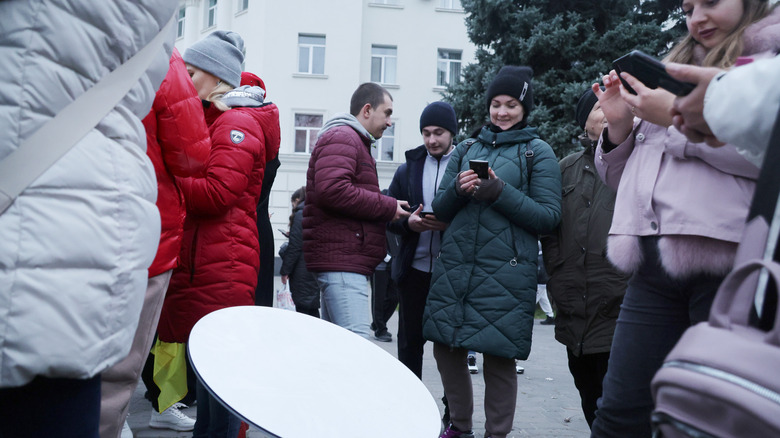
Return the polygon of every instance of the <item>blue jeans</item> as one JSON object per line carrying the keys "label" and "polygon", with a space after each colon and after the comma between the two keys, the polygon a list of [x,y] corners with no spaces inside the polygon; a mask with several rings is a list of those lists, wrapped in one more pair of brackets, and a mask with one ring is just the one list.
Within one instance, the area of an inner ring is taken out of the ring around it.
{"label": "blue jeans", "polygon": [[651,434],[651,413],[654,407],[650,389],[651,380],[667,355],[687,328],[708,318],[713,299],[723,277],[701,274],[679,279],[669,277],[661,266],[655,237],[643,237],[642,242],[644,262],[629,282],[619,315],[613,339],[607,372],[603,382],[603,391],[592,427],[592,437],[649,438]]}
{"label": "blue jeans", "polygon": [[349,272],[317,272],[316,276],[321,293],[321,318],[353,332],[365,338],[369,338],[370,332],[370,320],[368,286],[368,276]]}
{"label": "blue jeans", "polygon": [[196,421],[193,433],[193,438],[236,438],[241,424],[241,419],[232,413],[220,403],[217,399],[213,397],[198,378],[196,386],[197,407],[196,414]]}

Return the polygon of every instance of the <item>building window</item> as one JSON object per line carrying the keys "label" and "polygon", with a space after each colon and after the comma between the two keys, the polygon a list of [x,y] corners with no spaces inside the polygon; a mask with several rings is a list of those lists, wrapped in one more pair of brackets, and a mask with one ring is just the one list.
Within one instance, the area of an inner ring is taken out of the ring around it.
{"label": "building window", "polygon": [[298,50],[299,54],[298,67],[298,72],[306,74],[324,74],[325,52],[325,48],[326,36],[320,36],[299,34],[298,41]]}
{"label": "building window", "polygon": [[460,81],[462,52],[452,50],[438,49],[437,70],[437,86],[446,86],[455,84]]}
{"label": "building window", "polygon": [[249,0],[238,0],[238,12],[242,12],[248,10],[249,2]]}
{"label": "building window", "polygon": [[376,141],[375,147],[371,149],[373,157],[378,161],[394,161],[394,149],[395,137],[394,132],[396,124],[395,124],[394,120],[392,126],[386,129],[382,135],[382,137]]}
{"label": "building window", "polygon": [[400,0],[374,0],[371,2],[377,4],[394,5],[398,5],[400,2]]}
{"label": "building window", "polygon": [[208,0],[207,4],[206,19],[206,28],[212,27],[216,25],[217,7],[217,0]]}
{"label": "building window", "polygon": [[323,115],[317,114],[296,113],[294,116],[295,141],[294,146],[294,152],[306,153],[310,153],[316,143],[317,135],[323,124]]}
{"label": "building window", "polygon": [[460,1],[461,0],[439,0],[439,7],[445,9],[450,9],[461,10],[462,8]]}
{"label": "building window", "polygon": [[186,7],[183,6],[179,8],[177,20],[177,38],[179,38],[183,37],[184,33]]}
{"label": "building window", "polygon": [[371,81],[384,84],[396,84],[397,47],[393,46],[388,46],[372,45],[371,70]]}

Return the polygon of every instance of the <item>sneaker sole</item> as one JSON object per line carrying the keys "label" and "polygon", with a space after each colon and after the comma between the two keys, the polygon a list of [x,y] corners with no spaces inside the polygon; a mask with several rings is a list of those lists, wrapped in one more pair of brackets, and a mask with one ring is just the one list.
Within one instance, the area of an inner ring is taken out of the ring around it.
{"label": "sneaker sole", "polygon": [[150,421],[149,426],[149,427],[155,429],[165,429],[183,432],[193,431],[194,430],[194,426],[190,427],[184,426],[186,427],[172,425],[170,424],[152,424]]}

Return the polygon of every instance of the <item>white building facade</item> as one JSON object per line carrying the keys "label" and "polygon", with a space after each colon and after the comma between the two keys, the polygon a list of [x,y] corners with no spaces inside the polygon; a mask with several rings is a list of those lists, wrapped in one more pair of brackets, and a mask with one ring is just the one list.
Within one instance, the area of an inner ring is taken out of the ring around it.
{"label": "white building facade", "polygon": [[382,84],[394,97],[393,128],[387,130],[373,152],[377,160],[380,188],[387,188],[398,165],[404,161],[404,151],[422,144],[419,128],[419,116],[426,104],[440,100],[447,83],[460,79],[461,68],[474,61],[475,47],[468,39],[465,24],[465,14],[458,0],[187,0],[180,2],[176,46],[180,52],[215,30],[233,30],[244,38],[246,48],[245,69],[261,77],[267,86],[267,99],[279,107],[281,128],[280,167],[271,193],[270,206],[277,250],[286,239],[279,230],[287,230],[290,211],[290,194],[305,184],[305,175],[318,130],[335,113],[348,112],[351,94],[360,83],[371,81]]}

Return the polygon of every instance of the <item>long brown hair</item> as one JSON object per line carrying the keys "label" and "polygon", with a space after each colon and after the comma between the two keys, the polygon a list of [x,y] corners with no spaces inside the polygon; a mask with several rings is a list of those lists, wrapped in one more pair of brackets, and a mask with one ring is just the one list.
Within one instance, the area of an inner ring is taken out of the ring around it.
{"label": "long brown hair", "polygon": [[[767,0],[742,0],[744,11],[741,19],[733,31],[720,43],[708,51],[701,65],[707,67],[730,68],[743,51],[743,33],[748,26],[768,15],[771,9]],[[689,33],[682,40],[675,45],[664,60],[666,62],[673,62],[687,64],[694,64],[694,50],[699,44]]]}

